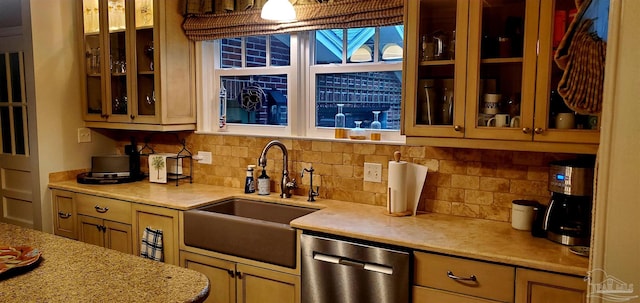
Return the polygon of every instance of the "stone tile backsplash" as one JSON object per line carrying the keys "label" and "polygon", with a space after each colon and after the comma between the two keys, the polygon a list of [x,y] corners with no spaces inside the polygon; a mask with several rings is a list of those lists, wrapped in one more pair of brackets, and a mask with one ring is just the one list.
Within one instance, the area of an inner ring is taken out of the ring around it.
{"label": "stone tile backsplash", "polygon": [[[393,159],[394,151],[399,150],[402,154],[402,160],[427,166],[429,170],[418,208],[422,211],[509,222],[512,199],[528,199],[547,204],[550,196],[547,189],[548,163],[555,160],[573,158],[574,154],[567,154],[489,150],[377,144],[346,141],[342,142],[295,139],[280,139],[289,149],[289,175],[298,181],[299,188],[295,190],[295,195],[306,195],[309,188],[309,180],[306,174],[301,180],[300,175],[303,168],[315,167],[314,184],[320,186],[319,199],[332,199],[384,206],[386,201],[388,162]],[[194,183],[199,183],[237,188],[243,190],[247,164],[255,164],[263,148],[273,138],[248,137],[224,135],[204,135],[189,133],[185,135],[187,147],[191,152],[208,151],[213,152],[213,165],[193,164]],[[267,174],[271,177],[273,193],[279,191],[279,181],[282,170],[282,154],[278,148],[272,148],[268,154]],[[181,148],[172,135],[154,135],[152,148],[157,152],[178,152]],[[365,162],[381,163],[383,168],[382,183],[363,182],[363,167]],[[123,146],[129,142],[127,137],[117,141]],[[143,142],[144,138],[140,137],[138,142]],[[261,172],[258,167],[256,177]]]}

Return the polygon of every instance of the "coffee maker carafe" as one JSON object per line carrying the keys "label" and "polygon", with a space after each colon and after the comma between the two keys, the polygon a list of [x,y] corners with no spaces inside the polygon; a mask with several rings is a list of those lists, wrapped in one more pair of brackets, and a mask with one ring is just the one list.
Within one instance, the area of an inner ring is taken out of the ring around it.
{"label": "coffee maker carafe", "polygon": [[595,160],[591,157],[574,160],[557,161],[550,163],[549,174],[549,183],[548,187],[552,194],[549,206],[546,211],[544,219],[543,228],[547,233],[547,239],[566,245],[573,245],[588,246],[590,241],[592,212],[593,179]]}

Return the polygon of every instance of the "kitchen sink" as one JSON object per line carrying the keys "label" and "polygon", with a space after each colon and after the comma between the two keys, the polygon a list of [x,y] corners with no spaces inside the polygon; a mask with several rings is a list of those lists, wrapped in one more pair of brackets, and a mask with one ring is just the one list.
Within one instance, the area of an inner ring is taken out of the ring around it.
{"label": "kitchen sink", "polygon": [[294,219],[316,211],[316,209],[272,203],[240,198],[232,198],[214,204],[184,212],[184,237],[186,245],[282,266],[295,268],[297,240],[296,231],[288,224]]}

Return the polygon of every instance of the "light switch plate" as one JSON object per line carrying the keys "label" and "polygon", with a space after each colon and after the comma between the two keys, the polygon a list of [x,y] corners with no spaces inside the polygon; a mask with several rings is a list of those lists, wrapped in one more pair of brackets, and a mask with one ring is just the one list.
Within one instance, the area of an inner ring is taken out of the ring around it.
{"label": "light switch plate", "polygon": [[382,165],[378,163],[364,163],[364,181],[372,182],[381,183],[382,179],[381,177],[382,171]]}

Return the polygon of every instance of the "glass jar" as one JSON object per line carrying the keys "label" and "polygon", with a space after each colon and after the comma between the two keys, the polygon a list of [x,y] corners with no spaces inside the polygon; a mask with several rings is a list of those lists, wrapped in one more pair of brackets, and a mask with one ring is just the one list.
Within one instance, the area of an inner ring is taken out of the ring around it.
{"label": "glass jar", "polygon": [[347,138],[346,123],[346,118],[344,114],[343,113],[343,108],[344,104],[337,104],[337,113],[335,116],[335,138],[342,139]]}
{"label": "glass jar", "polygon": [[362,121],[354,121],[354,122],[356,126],[354,129],[352,129],[349,135],[349,138],[353,140],[366,140],[367,136],[366,135],[366,131],[360,127]]}
{"label": "glass jar", "polygon": [[374,119],[370,126],[371,130],[371,140],[378,141],[382,140],[381,139],[381,124],[379,121],[379,117],[380,111],[372,111],[373,115],[374,115]]}

